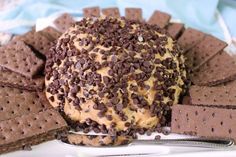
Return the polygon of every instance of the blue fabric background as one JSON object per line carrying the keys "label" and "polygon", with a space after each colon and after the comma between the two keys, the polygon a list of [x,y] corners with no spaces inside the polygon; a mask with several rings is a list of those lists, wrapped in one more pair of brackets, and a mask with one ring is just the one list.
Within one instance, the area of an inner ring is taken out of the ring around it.
{"label": "blue fabric background", "polygon": [[[95,6],[99,6],[103,8],[114,6],[119,7],[122,16],[124,13],[124,8],[129,7],[138,7],[143,9],[143,15],[147,20],[156,9],[170,13],[174,19],[179,19],[183,22],[188,26],[193,27],[212,34],[222,39],[224,39],[223,33],[220,27],[215,14],[217,8],[219,10],[224,18],[227,25],[232,35],[236,37],[236,28],[233,27],[236,26],[236,0],[23,0],[20,4],[15,7],[5,11],[0,11],[0,23],[3,25],[12,21],[19,21],[19,25],[11,29],[2,30],[0,26],[0,31],[6,31],[11,33],[20,34],[25,32],[29,30],[30,26],[32,26],[37,18],[47,17],[52,14],[59,12],[70,12],[73,16],[78,17],[82,17],[82,8],[86,7]],[[28,24],[24,24],[20,25],[22,20],[30,22]]]}

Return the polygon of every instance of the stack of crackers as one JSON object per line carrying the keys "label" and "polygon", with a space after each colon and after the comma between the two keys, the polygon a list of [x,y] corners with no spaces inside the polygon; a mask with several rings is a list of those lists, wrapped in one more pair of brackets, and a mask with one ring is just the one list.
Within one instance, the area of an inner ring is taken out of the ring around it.
{"label": "stack of crackers", "polygon": [[190,74],[190,79],[192,83],[187,94],[184,98],[182,104],[173,106],[172,111],[172,121],[171,126],[172,132],[184,134],[188,134],[210,138],[223,138],[236,140],[236,112],[235,108],[236,102],[236,97],[235,93],[236,89],[236,62],[234,57],[223,50],[227,45],[226,43],[212,36],[194,29],[188,28],[183,33],[178,40],[178,42],[184,49],[188,67],[191,69]]}
{"label": "stack of crackers", "polygon": [[[63,33],[51,27],[48,27],[41,31],[37,32],[33,29],[25,34],[19,36],[15,36],[12,41],[0,48],[0,126],[0,154],[14,150],[28,148],[32,145],[38,144],[44,141],[55,139],[58,134],[67,131],[67,125],[65,121],[57,111],[53,109],[46,99],[44,92],[44,74],[43,74],[47,53],[54,41]],[[64,20],[56,19],[60,22]],[[64,29],[64,25],[60,28]],[[56,25],[60,26],[61,24]]]}
{"label": "stack of crackers", "polygon": [[27,149],[32,145],[38,144],[42,142],[54,139],[61,133],[67,131],[67,125],[65,121],[61,116],[48,102],[45,96],[44,89],[44,68],[47,56],[50,48],[62,34],[65,31],[75,22],[71,16],[65,13],[56,19],[54,22],[56,29],[52,27],[48,27],[40,31],[36,32],[34,28],[30,31],[22,35],[16,36],[8,43],[0,47],[0,115],[1,113],[0,122],[0,154],[20,149]]}

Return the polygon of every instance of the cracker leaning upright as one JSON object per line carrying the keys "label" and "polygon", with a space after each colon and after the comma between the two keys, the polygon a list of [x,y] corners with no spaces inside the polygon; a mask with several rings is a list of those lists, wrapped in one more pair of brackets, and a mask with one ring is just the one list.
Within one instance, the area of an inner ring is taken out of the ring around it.
{"label": "cracker leaning upright", "polygon": [[157,26],[153,26],[135,21],[130,21],[123,19],[107,18],[91,19],[87,18],[77,23],[59,38],[58,42],[51,50],[51,55],[48,56],[46,67],[46,95],[52,106],[60,109],[71,122],[75,122],[78,127],[91,129],[112,135],[120,134],[121,133],[125,134],[138,129],[153,129],[160,123],[164,123],[165,117],[171,105],[178,103],[179,95],[183,90],[184,82],[186,78],[184,59],[178,45]]}

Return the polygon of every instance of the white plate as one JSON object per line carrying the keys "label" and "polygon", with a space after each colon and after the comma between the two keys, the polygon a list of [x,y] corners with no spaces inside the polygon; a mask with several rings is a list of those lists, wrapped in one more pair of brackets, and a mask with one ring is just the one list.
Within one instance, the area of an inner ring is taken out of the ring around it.
{"label": "white plate", "polygon": [[[158,145],[152,146],[142,145],[136,146],[132,146],[110,147],[102,147],[96,148],[94,147],[76,146],[63,143],[57,140],[46,142],[42,144],[32,147],[32,151],[18,151],[11,153],[6,154],[1,157],[41,157],[45,156],[50,157],[92,157],[108,155],[113,155],[108,157],[118,157],[114,155],[124,156],[127,154],[137,154],[129,157],[154,157],[159,156],[182,157],[187,156],[185,157],[190,157],[208,156],[206,155],[217,157],[236,157],[236,146],[226,149],[198,148],[200,147],[185,147],[163,146]],[[191,136],[187,136],[172,134],[167,136],[161,135],[163,139],[189,138]],[[154,139],[156,133],[151,136],[140,136],[139,139]],[[148,153],[151,155],[144,155]]]}
{"label": "white plate", "polygon": [[[133,156],[125,156],[128,157],[145,157],[167,156],[176,157],[197,157],[201,156],[204,157],[208,155],[216,157],[236,157],[236,146],[229,149],[212,149],[208,148],[190,147],[185,147],[163,146],[158,145],[154,146],[149,146],[145,145],[133,146],[111,147],[105,147],[95,148],[93,147],[75,146],[63,143],[57,140],[46,142],[36,146],[33,146],[33,151],[18,151],[2,155],[2,157],[44,157],[42,156],[51,157],[92,157],[108,155],[113,155],[108,157],[118,157],[114,155],[118,155],[121,157],[119,154],[131,154],[137,154]],[[58,15],[55,15],[50,17],[37,20],[36,25],[36,30],[40,30],[48,26],[54,26],[52,22]],[[164,139],[190,138],[190,136],[186,136],[173,134],[166,136],[162,135],[160,136]],[[145,139],[154,139],[156,133],[151,136],[141,136],[138,138]],[[152,155],[140,155],[149,153]],[[174,20],[177,21],[179,20]]]}

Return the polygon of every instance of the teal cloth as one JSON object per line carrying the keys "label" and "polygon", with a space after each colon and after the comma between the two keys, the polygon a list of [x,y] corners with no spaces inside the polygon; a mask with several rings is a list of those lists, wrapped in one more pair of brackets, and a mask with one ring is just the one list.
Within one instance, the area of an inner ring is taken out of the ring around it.
{"label": "teal cloth", "polygon": [[[217,8],[221,12],[232,34],[236,36],[236,29],[234,28],[236,21],[231,19],[236,17],[235,15],[236,1],[230,0],[226,1],[212,0],[159,0],[95,0],[23,0],[20,4],[13,8],[0,12],[0,22],[10,22],[15,20],[19,20],[19,25],[11,29],[4,30],[0,26],[0,31],[6,31],[10,33],[19,34],[23,33],[29,30],[36,20],[38,18],[46,17],[58,12],[70,12],[73,16],[78,17],[82,17],[82,8],[86,7],[97,6],[102,8],[111,7],[117,7],[120,9],[121,15],[124,15],[124,8],[129,7],[135,7],[142,8],[144,18],[148,19],[150,17],[154,10],[159,10],[167,12],[171,14],[174,19],[180,19],[187,26],[199,29],[205,32],[210,33],[224,40],[223,32],[219,24],[215,15]],[[29,23],[25,25],[20,25],[20,21],[28,21]],[[231,4],[235,4],[234,6]]]}

